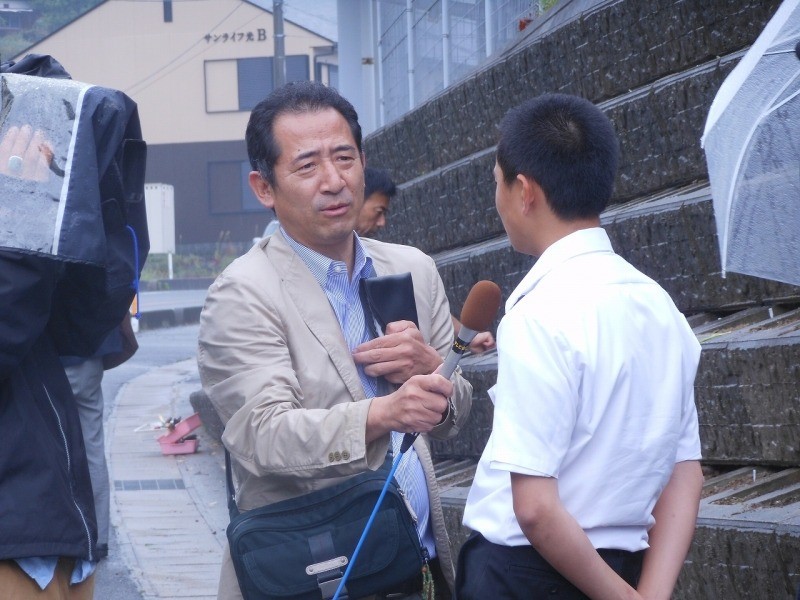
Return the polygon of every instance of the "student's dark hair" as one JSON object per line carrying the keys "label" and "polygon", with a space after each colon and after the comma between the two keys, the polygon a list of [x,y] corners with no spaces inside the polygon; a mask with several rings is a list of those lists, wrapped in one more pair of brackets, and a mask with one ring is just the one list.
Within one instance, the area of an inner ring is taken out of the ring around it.
{"label": "student's dark hair", "polygon": [[275,186],[274,167],[281,153],[274,135],[274,124],[278,117],[287,113],[298,114],[321,111],[332,108],[340,113],[348,123],[359,153],[362,153],[362,134],[356,111],[350,102],[343,97],[334,89],[317,82],[300,81],[289,83],[272,92],[252,110],[246,130],[246,140],[248,155],[252,169],[260,172],[261,176],[271,185]]}
{"label": "student's dark hair", "polygon": [[554,213],[565,220],[598,216],[605,208],[611,196],[619,157],[619,143],[611,122],[594,104],[582,98],[563,94],[546,94],[528,101],[508,111],[500,124],[500,137],[496,152],[496,158],[506,183],[511,184],[519,173],[536,181],[541,186]]}
{"label": "student's dark hair", "polygon": [[378,192],[383,194],[388,198],[392,198],[396,193],[396,186],[386,170],[370,167],[366,167],[364,171],[365,179],[365,191],[364,195],[365,199],[370,197],[374,193]]}

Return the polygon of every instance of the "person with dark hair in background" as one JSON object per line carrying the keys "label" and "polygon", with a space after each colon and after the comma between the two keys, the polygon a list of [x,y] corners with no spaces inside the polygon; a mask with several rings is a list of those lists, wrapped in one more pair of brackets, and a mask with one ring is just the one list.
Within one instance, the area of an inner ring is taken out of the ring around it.
{"label": "person with dark hair in background", "polygon": [[[390,446],[397,452],[405,432],[421,432],[440,439],[455,435],[463,425],[471,407],[471,386],[457,372],[450,381],[435,372],[454,341],[448,302],[433,260],[415,248],[359,238],[354,232],[364,201],[364,158],[360,125],[352,105],[334,90],[313,82],[294,82],[274,91],[253,109],[245,136],[252,168],[248,181],[259,201],[277,214],[281,227],[231,264],[211,286],[201,317],[198,356],[202,385],[225,425],[223,441],[232,458],[238,510],[245,511],[309,493],[383,464]],[[449,598],[454,578],[446,529],[426,436],[420,436],[399,464],[397,479],[409,497],[421,542],[429,554],[438,597]],[[419,326],[408,320],[388,323],[383,335],[371,339],[358,289],[362,278],[411,272]],[[225,549],[219,591],[220,599],[242,597],[228,546]],[[421,573],[382,596],[418,598],[424,581]]]}
{"label": "person with dark hair in background", "polygon": [[[371,237],[386,226],[386,216],[388,215],[390,199],[396,194],[396,186],[387,171],[371,167],[365,167],[365,201],[356,226],[356,233],[362,237]],[[477,354],[487,351],[495,347],[495,340],[491,332],[487,331],[478,333],[469,344],[470,351]],[[456,336],[461,328],[461,322],[453,315],[452,320]]]}
{"label": "person with dark hair in background", "polygon": [[104,399],[102,391],[102,383],[104,372],[123,363],[132,357],[138,347],[131,323],[131,314],[126,312],[121,324],[108,334],[96,352],[91,357],[62,356],[61,360],[77,405],[87,457],[95,507],[98,535],[95,555],[98,560],[107,559],[110,524],[110,499],[109,476],[105,452],[105,440],[103,423],[104,407]]}
{"label": "person with dark hair in background", "polygon": [[102,392],[103,366],[103,355],[121,348],[120,332],[116,328],[108,335],[94,355],[90,357],[62,356],[61,360],[77,405],[88,463],[93,495],[98,534],[95,557],[99,560],[107,559],[110,515],[110,497],[108,469],[105,454],[103,423],[104,401]]}
{"label": "person with dark hair in background", "polygon": [[390,200],[396,193],[396,187],[389,175],[385,170],[369,167],[365,167],[364,171],[365,185],[364,195],[365,199],[355,230],[361,237],[371,237],[386,225],[386,217],[388,213]]}
{"label": "person with dark hair in background", "polygon": [[498,376],[490,394],[495,406],[492,433],[479,463],[466,505],[463,523],[474,532],[460,551],[456,595],[461,600],[491,598],[669,598],[693,537],[703,479],[699,462],[701,452],[693,387],[701,348],[686,320],[660,286],[615,254],[599,219],[611,196],[619,152],[617,138],[610,120],[592,103],[574,96],[552,94],[538,97],[509,111],[501,123],[495,164],[496,207],[514,250],[537,257],[536,263],[509,297],[498,331]]}

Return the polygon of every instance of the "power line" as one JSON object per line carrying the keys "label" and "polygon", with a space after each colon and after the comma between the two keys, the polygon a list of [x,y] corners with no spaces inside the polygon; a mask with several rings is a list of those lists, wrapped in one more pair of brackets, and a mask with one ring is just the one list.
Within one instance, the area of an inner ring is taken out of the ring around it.
{"label": "power line", "polygon": [[[135,93],[135,89],[148,80],[156,76],[163,71],[173,66],[183,57],[190,52],[197,46],[203,42],[203,38],[200,38],[194,43],[181,53],[159,68],[130,86],[124,91],[131,95]],[[240,3],[235,6],[233,10],[229,13],[220,21],[211,28],[213,29],[218,28],[244,5]],[[155,0],[135,0],[141,2],[151,2]],[[207,1],[205,0],[179,0],[182,1]],[[205,51],[204,49],[201,52],[190,57],[190,59]],[[150,86],[148,85],[137,91],[142,91]],[[134,0],[111,0],[114,1],[125,1],[129,2]],[[159,80],[162,77],[157,77],[152,83]],[[185,64],[185,62],[176,66],[176,68]]]}
{"label": "power line", "polygon": [[[163,0],[105,0],[111,2],[118,2],[141,3],[156,3],[154,2],[162,3],[165,1]],[[194,2],[217,1],[215,0],[168,0],[175,3],[181,2]]]}
{"label": "power line", "polygon": [[[141,92],[179,68],[188,63],[198,56],[199,56],[206,52],[209,48],[202,48],[200,51],[188,57],[179,64],[174,64],[173,68],[157,77],[139,89],[137,93]],[[247,26],[247,25],[260,17],[260,15],[257,15],[243,24],[240,28]],[[181,55],[173,60],[172,63],[175,63],[180,57],[185,55],[188,50]],[[159,70],[163,70],[171,65],[166,65]],[[155,73],[150,76],[151,78]],[[189,50],[191,50],[190,46]]]}

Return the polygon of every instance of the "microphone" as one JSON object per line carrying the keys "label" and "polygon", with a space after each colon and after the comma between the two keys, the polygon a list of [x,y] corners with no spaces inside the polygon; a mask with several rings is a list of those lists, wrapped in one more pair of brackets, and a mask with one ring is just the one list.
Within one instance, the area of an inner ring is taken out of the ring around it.
{"label": "microphone", "polygon": [[[491,281],[481,280],[472,287],[464,303],[460,320],[462,325],[452,346],[439,372],[444,377],[448,379],[452,376],[458,363],[474,338],[479,332],[487,330],[495,317],[501,302],[501,291],[498,285]],[[405,433],[400,450],[401,454],[408,450],[418,435],[418,433]]]}
{"label": "microphone", "polygon": [[448,379],[452,376],[459,361],[477,334],[488,329],[499,308],[501,300],[501,290],[493,281],[483,280],[476,283],[471,289],[463,306],[460,320],[462,325],[440,371],[441,375]]}

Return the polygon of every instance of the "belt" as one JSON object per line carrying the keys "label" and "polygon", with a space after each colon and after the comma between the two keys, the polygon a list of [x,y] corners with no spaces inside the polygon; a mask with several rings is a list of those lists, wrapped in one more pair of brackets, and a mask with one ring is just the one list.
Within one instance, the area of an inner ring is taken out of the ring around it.
{"label": "belt", "polygon": [[[632,587],[636,588],[641,571],[644,554],[644,550],[635,552],[617,549],[607,549],[601,548],[596,550],[602,559]],[[493,550],[508,559],[519,561],[519,564],[525,564],[560,575],[541,555],[536,549],[529,545],[515,546],[505,546],[492,543],[477,532],[473,532],[466,543],[485,544],[491,546]]]}

